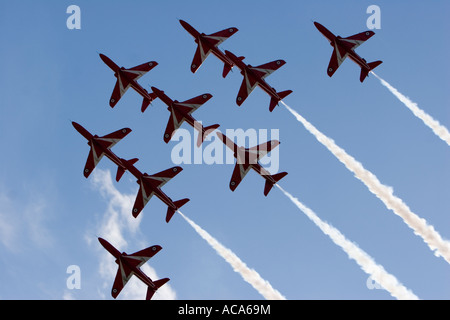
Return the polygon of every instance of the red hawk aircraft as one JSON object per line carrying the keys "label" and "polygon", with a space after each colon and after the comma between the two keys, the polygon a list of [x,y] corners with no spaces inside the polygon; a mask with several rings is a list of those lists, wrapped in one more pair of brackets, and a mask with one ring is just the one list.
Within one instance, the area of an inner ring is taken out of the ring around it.
{"label": "red hawk aircraft", "polygon": [[367,31],[356,34],[346,38],[336,36],[318,22],[314,22],[314,24],[319,31],[326,37],[334,49],[327,70],[327,74],[331,77],[336,71],[345,59],[348,57],[361,67],[360,82],[363,82],[368,75],[368,73],[382,63],[382,61],[376,61],[369,63],[358,55],[354,50],[360,45],[375,34],[373,31]]}
{"label": "red hawk aircraft", "polygon": [[287,171],[272,175],[257,162],[273,149],[278,146],[280,142],[276,140],[270,141],[251,148],[245,148],[241,146],[237,146],[233,141],[220,132],[216,132],[218,136],[227,147],[232,150],[236,159],[236,164],[230,182],[230,189],[234,191],[248,172],[253,169],[266,180],[264,190],[264,195],[267,196],[269,192],[276,183],[285,176],[287,175]]}
{"label": "red hawk aircraft", "polygon": [[185,121],[199,131],[197,142],[197,146],[199,147],[208,134],[209,134],[220,126],[216,124],[206,127],[204,127],[190,115],[213,96],[208,93],[196,97],[182,102],[175,100],[171,100],[164,92],[155,87],[151,87],[153,93],[167,105],[168,109],[171,113],[164,135],[164,140],[167,144],[175,132],[182,124]]}
{"label": "red hawk aircraft", "polygon": [[124,67],[119,67],[109,58],[103,54],[99,54],[104,63],[110,67],[115,73],[114,75],[117,79],[112,95],[110,99],[110,106],[113,108],[118,102],[128,89],[131,87],[143,97],[143,102],[141,107],[141,111],[144,112],[148,106],[155,98],[150,92],[150,94],[136,81],[141,77],[156,66],[159,64],[154,61],[147,62],[145,63],[129,69],[125,69]]}
{"label": "red hawk aircraft", "polygon": [[151,198],[151,197],[155,195],[168,206],[166,217],[166,222],[168,223],[176,211],[189,201],[187,198],[176,201],[175,202],[163,192],[160,188],[166,184],[170,180],[183,170],[180,166],[176,166],[153,175],[150,175],[146,173],[141,173],[134,165],[135,159],[130,160],[120,159],[125,169],[135,176],[140,187],[132,210],[132,215],[136,218]]}
{"label": "red hawk aircraft", "polygon": [[276,106],[277,106],[279,102],[292,92],[292,90],[287,90],[282,92],[278,92],[265,81],[265,78],[286,63],[284,60],[278,60],[254,67],[251,65],[246,65],[243,61],[244,57],[238,57],[229,51],[225,50],[225,53],[241,71],[244,78],[237,96],[236,102],[239,107],[242,104],[255,87],[258,86],[272,97],[271,98],[269,109],[271,113]]}
{"label": "red hawk aircraft", "polygon": [[[73,121],[72,124],[76,130],[88,140],[88,144],[91,148],[89,152],[86,164],[84,170],[84,176],[87,178],[91,173],[102,158],[105,155],[113,162],[119,167],[116,179],[118,182],[126,169],[123,163],[110,149],[117,143],[132,131],[132,130],[128,128],[124,128],[114,132],[101,137],[92,134],[79,124]],[[133,163],[137,161],[137,159],[132,159],[127,162]]]}
{"label": "red hawk aircraft", "polygon": [[154,294],[159,288],[170,280],[169,278],[164,278],[159,280],[153,281],[139,268],[163,248],[159,245],[155,245],[129,255],[125,252],[121,253],[107,241],[99,237],[98,240],[104,248],[116,258],[115,262],[118,264],[118,270],[113,285],[111,293],[112,297],[115,299],[133,275],[134,275],[147,285],[148,287],[146,295],[146,300],[150,300]]}
{"label": "red hawk aircraft", "polygon": [[199,32],[186,22],[180,19],[180,24],[194,37],[195,41],[198,45],[197,49],[194,56],[191,66],[191,70],[194,74],[202,64],[209,54],[212,53],[224,63],[224,67],[222,76],[225,78],[234,65],[232,61],[217,47],[228,38],[237,32],[239,30],[237,28],[233,27],[208,35]]}

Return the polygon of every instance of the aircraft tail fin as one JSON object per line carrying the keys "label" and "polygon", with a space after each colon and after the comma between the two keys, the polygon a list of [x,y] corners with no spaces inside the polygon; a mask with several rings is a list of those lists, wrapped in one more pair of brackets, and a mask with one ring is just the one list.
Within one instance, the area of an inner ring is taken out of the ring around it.
{"label": "aircraft tail fin", "polygon": [[202,143],[206,137],[208,135],[211,133],[220,126],[219,124],[216,124],[203,128],[203,132],[199,132],[197,142],[197,147],[199,147]]}
{"label": "aircraft tail fin", "polygon": [[185,204],[191,200],[187,198],[180,200],[174,202],[176,209],[174,209],[170,207],[168,207],[166,218],[166,222],[168,223],[176,211],[180,208]]}
{"label": "aircraft tail fin", "polygon": [[[124,167],[118,166],[118,168],[116,176],[116,180],[118,183],[125,172],[127,170]],[[139,159],[138,158],[134,158],[129,160],[120,159],[122,162],[126,162],[132,165],[136,163]]]}
{"label": "aircraft tail fin", "polygon": [[282,100],[291,93],[294,91],[290,90],[285,90],[287,91],[278,92],[277,94],[280,99],[279,100],[275,98],[272,97],[271,99],[269,109],[271,113],[278,104],[279,102],[280,101]]}
{"label": "aircraft tail fin", "polygon": [[147,99],[149,98],[144,97],[143,102],[141,108],[141,112],[144,112],[153,100],[155,100],[157,97],[155,93],[151,92],[152,93],[149,93],[150,98],[151,96],[151,100]]}
{"label": "aircraft tail fin", "polygon": [[[265,185],[264,191],[264,195],[267,196],[270,191],[274,185],[275,184],[271,181],[267,179]],[[276,183],[280,180],[285,176],[287,175],[287,172],[282,172],[271,176],[275,182]]]}
{"label": "aircraft tail fin", "polygon": [[382,61],[373,61],[375,62],[368,63],[368,65],[370,69],[368,70],[364,68],[361,68],[360,81],[361,82],[363,82],[368,75],[369,72],[374,69],[382,63]]}
{"label": "aircraft tail fin", "polygon": [[164,279],[157,280],[153,282],[155,284],[155,288],[148,287],[146,296],[146,300],[150,300],[153,296],[156,291],[157,290],[171,279],[167,278],[162,278]]}

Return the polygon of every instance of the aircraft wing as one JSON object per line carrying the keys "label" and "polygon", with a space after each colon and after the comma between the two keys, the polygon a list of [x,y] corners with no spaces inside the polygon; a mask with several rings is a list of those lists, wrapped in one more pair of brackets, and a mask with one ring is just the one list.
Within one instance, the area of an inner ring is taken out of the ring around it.
{"label": "aircraft wing", "polygon": [[339,47],[336,45],[332,53],[332,55],[328,66],[327,73],[330,77],[333,75],[348,55],[348,54],[344,49]]}
{"label": "aircraft wing", "polygon": [[171,140],[172,136],[177,129],[181,126],[185,119],[181,114],[173,110],[170,110],[171,112],[166,128],[163,139],[165,140],[163,141],[167,143]]}
{"label": "aircraft wing", "polygon": [[199,39],[198,44],[193,60],[191,64],[191,70],[194,74],[197,71],[211,52],[211,48],[209,48],[206,44],[202,43],[201,39]]}
{"label": "aircraft wing", "polygon": [[238,31],[238,29],[234,27],[230,27],[230,28],[225,29],[206,36],[205,36],[213,45],[217,47],[219,45]]}
{"label": "aircraft wing", "polygon": [[134,274],[134,273],[130,268],[125,265],[122,264],[119,259],[119,266],[113,285],[111,293],[113,298],[116,298],[122,290],[123,288],[130,279]]}
{"label": "aircraft wing", "polygon": [[150,187],[146,186],[146,185],[143,180],[146,177],[142,177],[139,181],[140,182],[140,186],[132,211],[133,216],[136,218],[154,194]]}
{"label": "aircraft wing", "polygon": [[245,101],[248,96],[255,88],[258,84],[257,80],[252,77],[248,76],[247,72],[244,72],[243,75],[244,76],[243,81],[239,90],[236,102],[239,107]]}
{"label": "aircraft wing", "polygon": [[158,245],[153,245],[155,246],[152,246],[134,253],[127,256],[126,257],[130,264],[134,266],[139,268],[162,249],[162,247]]}
{"label": "aircraft wing", "polygon": [[110,99],[110,106],[113,108],[129,88],[131,85],[127,80],[123,78],[122,78],[119,73],[117,76],[117,80]]}
{"label": "aircraft wing", "polygon": [[365,31],[351,36],[346,38],[345,38],[340,39],[350,44],[351,45],[351,49],[355,49],[375,34],[374,32],[369,30],[370,31]]}
{"label": "aircraft wing", "polygon": [[100,141],[105,148],[111,148],[127,135],[132,131],[130,128],[123,128],[121,129],[116,131],[112,133],[106,135],[96,139],[98,140],[96,141]]}
{"label": "aircraft wing", "polygon": [[277,60],[258,66],[249,68],[263,79],[278,69],[286,63],[284,60]]}
{"label": "aircraft wing", "polygon": [[126,69],[122,70],[130,79],[137,80],[159,64],[155,61],[150,61],[145,63],[129,69]]}
{"label": "aircraft wing", "polygon": [[191,114],[210,99],[212,98],[212,94],[206,93],[185,101],[181,102],[177,102],[175,103],[178,108],[188,114]]}
{"label": "aircraft wing", "polygon": [[248,149],[249,153],[250,153],[250,157],[254,157],[254,159],[251,159],[254,163],[262,158],[266,155],[272,150],[277,147],[280,143],[278,140],[273,140]]}
{"label": "aircraft wing", "polygon": [[250,164],[241,163],[240,164],[238,160],[237,162],[233,171],[233,172],[230,183],[230,188],[233,192],[234,191],[251,168]]}
{"label": "aircraft wing", "polygon": [[166,184],[169,181],[183,170],[181,166],[176,166],[160,172],[150,176],[145,177],[145,179],[150,180],[151,180],[153,185],[160,188]]}
{"label": "aircraft wing", "polygon": [[84,175],[87,179],[91,173],[95,168],[96,166],[104,156],[104,152],[96,150],[95,147],[91,147],[88,156],[85,166],[84,171]]}

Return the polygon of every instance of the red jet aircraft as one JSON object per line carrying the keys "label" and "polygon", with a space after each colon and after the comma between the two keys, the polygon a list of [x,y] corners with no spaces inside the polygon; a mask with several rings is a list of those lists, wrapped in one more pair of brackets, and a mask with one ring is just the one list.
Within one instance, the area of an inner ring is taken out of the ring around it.
{"label": "red jet aircraft", "polygon": [[199,32],[186,22],[180,19],[180,24],[194,37],[195,41],[198,45],[197,49],[194,56],[191,66],[191,70],[194,74],[202,64],[209,54],[212,53],[224,63],[224,67],[222,76],[225,78],[234,65],[232,61],[217,47],[228,38],[238,31],[238,28],[233,27],[208,35]]}
{"label": "red jet aircraft", "polygon": [[156,66],[159,64],[154,61],[147,62],[145,63],[129,69],[125,69],[124,67],[119,67],[109,58],[103,54],[99,54],[104,63],[110,67],[115,73],[114,75],[117,79],[112,95],[110,99],[110,106],[113,108],[118,102],[125,93],[130,87],[130,86],[144,98],[141,108],[141,111],[144,112],[148,106],[155,98],[153,95],[149,93],[136,81],[141,77]]}
{"label": "red jet aircraft", "polygon": [[199,147],[208,134],[209,134],[220,126],[216,124],[206,127],[204,127],[190,115],[213,96],[209,93],[201,95],[183,102],[179,102],[176,100],[171,100],[164,92],[155,87],[151,87],[154,94],[168,106],[168,109],[171,113],[164,135],[164,140],[167,144],[175,132],[182,124],[186,119],[186,122],[199,131],[197,142],[197,146]]}
{"label": "red jet aircraft", "polygon": [[360,80],[362,83],[368,75],[368,73],[382,63],[382,61],[376,61],[369,63],[358,55],[354,50],[360,45],[375,34],[373,31],[365,31],[346,38],[336,36],[318,22],[314,22],[314,24],[319,31],[329,40],[331,46],[334,48],[329,65],[328,64],[327,74],[331,77],[347,57],[356,63],[361,67]]}
{"label": "red jet aircraft", "polygon": [[[91,147],[84,170],[84,176],[87,178],[91,173],[102,158],[105,155],[113,162],[119,167],[116,179],[118,182],[126,169],[122,162],[110,149],[123,138],[131,132],[132,130],[128,128],[124,128],[107,135],[100,137],[96,135],[93,135],[89,132],[83,127],[76,122],[72,122],[72,124],[76,130],[88,140],[88,145]],[[127,162],[133,163],[137,161],[137,159],[132,159]]]}
{"label": "red jet aircraft", "polygon": [[140,186],[132,211],[132,215],[136,218],[146,205],[153,195],[155,195],[168,206],[166,217],[166,222],[168,223],[176,211],[189,201],[187,198],[176,201],[175,202],[163,192],[160,188],[166,184],[171,179],[183,170],[181,167],[177,166],[149,176],[147,173],[141,173],[134,165],[135,159],[130,160],[120,159],[121,162],[125,168],[127,170],[137,178],[137,182]]}
{"label": "red jet aircraft", "polygon": [[267,154],[273,149],[279,145],[279,141],[275,140],[267,142],[251,148],[238,147],[236,144],[223,134],[217,131],[218,136],[227,147],[232,150],[236,159],[236,164],[230,182],[230,189],[234,191],[248,172],[253,169],[266,180],[264,190],[264,195],[267,196],[269,192],[276,183],[285,176],[287,175],[287,171],[272,175],[259,164],[258,160],[265,156]]}
{"label": "red jet aircraft", "polygon": [[238,57],[229,51],[225,50],[225,53],[241,71],[241,73],[244,77],[236,101],[237,105],[240,106],[257,85],[268,94],[272,97],[271,98],[269,109],[271,113],[276,106],[277,106],[279,102],[292,92],[292,90],[287,90],[282,92],[278,92],[265,81],[265,78],[286,63],[284,60],[278,60],[254,67],[250,65],[246,65],[243,61],[244,57]]}
{"label": "red jet aircraft", "polygon": [[148,287],[146,295],[146,300],[150,300],[154,294],[159,288],[170,280],[169,278],[164,278],[159,280],[153,281],[139,268],[163,248],[159,245],[155,245],[129,255],[125,252],[121,253],[107,241],[99,237],[98,240],[104,248],[116,258],[115,262],[118,264],[118,269],[111,292],[112,297],[115,299],[133,275],[134,275],[146,284]]}

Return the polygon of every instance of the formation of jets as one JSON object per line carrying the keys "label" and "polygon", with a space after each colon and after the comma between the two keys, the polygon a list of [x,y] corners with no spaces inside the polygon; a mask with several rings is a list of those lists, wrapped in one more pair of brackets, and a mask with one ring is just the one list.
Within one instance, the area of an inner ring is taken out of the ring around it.
{"label": "formation of jets", "polygon": [[[110,149],[131,132],[131,128],[124,128],[103,136],[93,135],[78,123],[72,122],[73,127],[88,141],[90,149],[83,173],[87,179],[104,155],[118,166],[116,179],[118,183],[126,170],[137,179],[139,189],[131,214],[136,218],[154,195],[168,206],[165,220],[168,223],[176,212],[189,201],[188,197],[175,202],[161,190],[164,185],[183,170],[180,166],[176,166],[152,175],[140,171],[135,167],[138,157],[128,160],[118,157]],[[193,112],[212,98],[212,94],[206,93],[182,102],[169,98],[163,91],[153,86],[150,93],[136,81],[159,64],[155,61],[150,61],[129,69],[120,67],[104,54],[99,54],[102,61],[112,69],[117,80],[108,104],[113,108],[130,87],[144,98],[140,109],[143,113],[154,100],[159,99],[167,106],[170,113],[169,120],[163,138],[164,142],[168,143],[178,128],[186,122],[199,132],[197,143],[198,148],[203,142],[205,137],[219,128],[219,124],[204,127],[192,116]],[[272,112],[275,108],[292,90],[278,92],[266,82],[265,78],[284,65],[285,61],[280,59],[254,67],[243,62],[244,57],[239,57],[227,50],[223,52],[217,47],[239,30],[235,26],[208,35],[199,32],[186,22],[180,19],[181,26],[194,37],[197,47],[190,69],[195,74],[211,52],[224,63],[222,75],[224,79],[234,67],[238,67],[243,78],[236,100],[236,105],[241,106],[253,90],[258,86],[270,96],[269,112]],[[251,168],[265,179],[264,193],[265,197],[277,182],[287,175],[287,171],[271,175],[258,161],[281,143],[276,140],[248,148],[237,145],[218,130],[217,137],[233,152],[236,162],[229,185],[230,190],[234,191]],[[134,275],[148,286],[146,297],[148,301],[160,287],[170,280],[169,278],[153,281],[139,268],[163,248],[157,244],[132,254],[121,253],[103,238],[98,238],[102,246],[115,257],[118,268],[111,293],[113,298],[117,297],[130,278]],[[327,38],[334,50],[326,73],[331,77],[348,56],[361,67],[360,81],[363,82],[368,73],[383,62],[379,61],[368,63],[353,50],[374,35],[374,31],[367,31],[345,38],[336,36],[318,22],[313,22],[318,30]]]}

